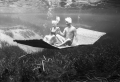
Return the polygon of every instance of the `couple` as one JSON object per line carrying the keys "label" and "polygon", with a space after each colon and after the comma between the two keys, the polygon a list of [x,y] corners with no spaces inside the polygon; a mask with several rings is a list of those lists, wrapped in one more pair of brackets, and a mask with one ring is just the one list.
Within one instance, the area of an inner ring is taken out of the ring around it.
{"label": "couple", "polygon": [[57,27],[58,22],[59,24],[60,18],[61,17],[56,17],[56,20],[52,20],[52,22],[53,28],[52,26],[50,35],[46,35],[43,40],[52,45],[57,47],[64,46],[72,46],[73,40],[76,35],[76,29],[73,25],[72,27],[72,19],[69,17],[65,18],[65,20],[67,27],[66,26],[64,30],[62,33],[59,27]]}

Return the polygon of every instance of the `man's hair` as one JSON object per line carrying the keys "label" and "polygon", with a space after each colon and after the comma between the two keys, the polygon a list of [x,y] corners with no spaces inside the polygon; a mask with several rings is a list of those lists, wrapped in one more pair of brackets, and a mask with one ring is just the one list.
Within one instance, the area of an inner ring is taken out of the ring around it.
{"label": "man's hair", "polygon": [[68,18],[64,18],[66,19],[64,20],[70,24],[72,23],[72,21],[71,17],[66,17]]}

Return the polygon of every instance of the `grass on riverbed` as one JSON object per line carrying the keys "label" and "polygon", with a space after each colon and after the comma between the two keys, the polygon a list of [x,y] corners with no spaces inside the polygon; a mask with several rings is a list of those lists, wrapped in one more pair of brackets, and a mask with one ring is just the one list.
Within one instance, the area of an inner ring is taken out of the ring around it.
{"label": "grass on riverbed", "polygon": [[113,81],[114,82],[119,80],[120,76],[119,77],[120,71],[119,63],[120,65],[120,49],[119,42],[113,42],[115,41],[111,38],[103,36],[102,38],[93,45],[81,46],[75,47],[70,49],[56,50],[50,50],[46,49],[41,52],[36,53],[32,54],[27,54],[22,50],[19,48],[15,46],[4,46],[4,47],[0,49],[0,76],[1,74],[0,81],[3,82],[61,82],[81,82],[85,81],[89,82],[90,81],[94,81],[99,82],[100,80],[104,80],[105,82],[109,81]]}

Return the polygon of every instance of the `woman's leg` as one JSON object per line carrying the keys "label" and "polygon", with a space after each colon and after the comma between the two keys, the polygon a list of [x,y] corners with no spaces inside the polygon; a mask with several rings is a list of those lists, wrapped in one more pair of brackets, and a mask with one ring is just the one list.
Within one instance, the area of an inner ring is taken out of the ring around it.
{"label": "woman's leg", "polygon": [[49,42],[49,36],[47,34],[43,39],[43,41],[47,42],[48,44]]}
{"label": "woman's leg", "polygon": [[52,35],[49,43],[52,45],[55,45],[57,40],[56,41],[56,36],[54,35]]}
{"label": "woman's leg", "polygon": [[47,35],[43,38],[43,42],[44,41],[52,45],[54,45],[54,44],[56,41],[55,35]]}
{"label": "woman's leg", "polygon": [[56,38],[58,42],[58,44],[60,44],[64,42],[65,42],[65,38],[58,34],[57,33]]}

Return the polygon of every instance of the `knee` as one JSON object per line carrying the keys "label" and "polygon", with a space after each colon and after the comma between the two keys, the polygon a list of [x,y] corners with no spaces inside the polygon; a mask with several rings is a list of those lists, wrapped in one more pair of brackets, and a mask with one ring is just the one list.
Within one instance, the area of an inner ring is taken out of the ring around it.
{"label": "knee", "polygon": [[42,39],[45,41],[48,39],[46,36]]}
{"label": "knee", "polygon": [[71,41],[71,39],[67,39],[66,41]]}
{"label": "knee", "polygon": [[71,46],[72,42],[71,40],[68,40],[67,43],[68,46]]}

